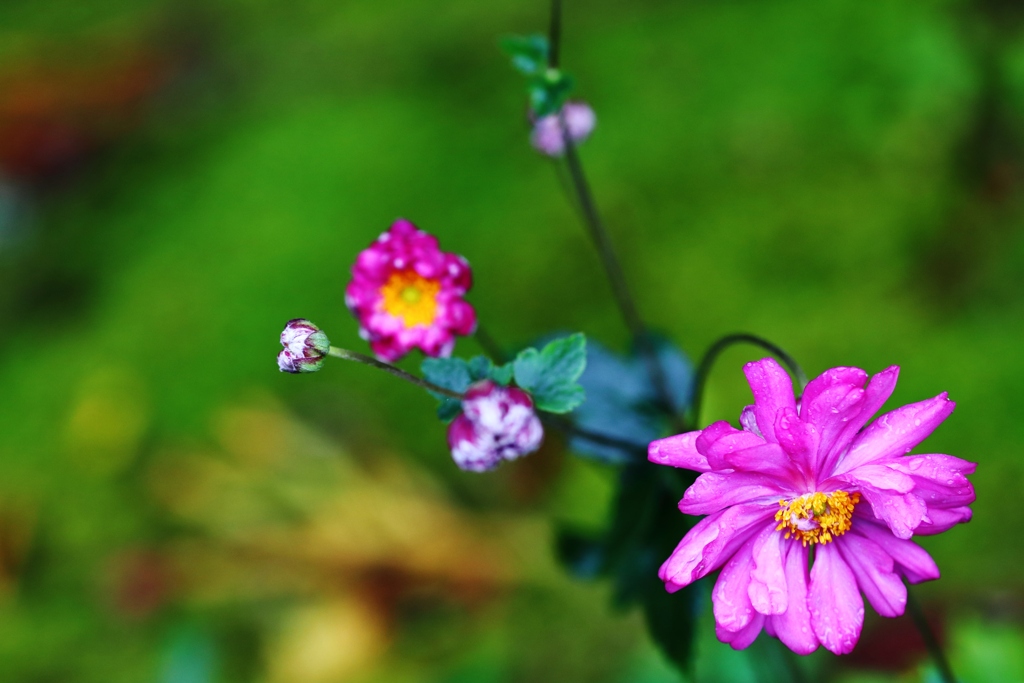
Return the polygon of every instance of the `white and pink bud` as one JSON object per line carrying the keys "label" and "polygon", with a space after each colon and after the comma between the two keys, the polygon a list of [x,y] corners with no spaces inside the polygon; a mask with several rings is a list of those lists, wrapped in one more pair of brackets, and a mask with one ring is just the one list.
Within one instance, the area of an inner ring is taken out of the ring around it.
{"label": "white and pink bud", "polygon": [[461,469],[477,472],[491,470],[505,460],[512,460],[537,450],[543,439],[543,427],[534,409],[533,401],[527,392],[517,388],[501,386],[490,380],[475,382],[467,391],[462,403],[463,411],[449,426],[448,439],[454,461]]}
{"label": "white and pink bud", "polygon": [[279,353],[277,358],[279,367],[282,372],[297,373],[305,373],[318,371],[323,365],[330,347],[330,343],[326,334],[310,321],[303,319],[294,319],[289,321],[281,334],[280,340],[284,349]]}
{"label": "white and pink bud", "polygon": [[[596,126],[596,115],[590,106],[582,102],[567,102],[559,113],[552,114],[542,117],[534,122],[531,137],[531,143],[541,153],[554,157],[561,156],[565,150],[564,136],[566,132],[574,144],[581,143],[588,138]],[[563,116],[566,124],[563,132],[562,121]]]}

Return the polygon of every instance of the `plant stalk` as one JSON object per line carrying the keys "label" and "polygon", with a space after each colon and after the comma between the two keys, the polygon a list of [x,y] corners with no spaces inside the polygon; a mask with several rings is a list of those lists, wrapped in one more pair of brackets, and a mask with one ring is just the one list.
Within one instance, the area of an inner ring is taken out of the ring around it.
{"label": "plant stalk", "polygon": [[450,390],[415,376],[395,366],[364,354],[332,346],[329,349],[328,355],[340,359],[358,362],[381,370],[429,391],[459,400],[464,398],[463,394]]}
{"label": "plant stalk", "polygon": [[957,679],[946,656],[944,651],[914,595],[908,585],[907,590],[907,610],[920,634],[929,653],[934,662],[943,683],[957,683]]}
{"label": "plant stalk", "polygon": [[801,388],[805,387],[808,381],[806,375],[800,365],[791,356],[778,346],[769,341],[755,335],[747,333],[738,333],[725,336],[715,342],[705,353],[698,368],[695,386],[692,413],[692,426],[698,428],[702,424],[700,420],[705,388],[707,380],[714,363],[722,352],[731,346],[740,343],[748,343],[762,348],[779,358],[796,378]]}

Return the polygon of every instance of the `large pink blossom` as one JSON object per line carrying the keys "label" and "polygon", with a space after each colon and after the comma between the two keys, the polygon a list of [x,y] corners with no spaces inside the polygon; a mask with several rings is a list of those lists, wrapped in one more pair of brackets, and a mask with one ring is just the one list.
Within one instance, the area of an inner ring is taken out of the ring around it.
{"label": "large pink blossom", "polygon": [[861,368],[835,367],[810,382],[797,402],[789,376],[772,358],[747,364],[744,369],[755,401],[742,412],[742,431],[724,422],[650,443],[649,458],[652,462],[702,472],[678,505],[684,514],[708,515],[694,526],[659,570],[668,591],[675,591],[722,567],[712,594],[717,636],[737,649],[748,647],[763,629],[799,654],[811,653],[820,644],[836,654],[850,653],[859,638],[864,616],[863,595],[881,616],[894,617],[904,613],[907,595],[905,584],[939,578],[939,570],[929,554],[909,539],[914,535],[938,534],[970,519],[975,490],[965,476],[974,473],[975,464],[946,454],[907,455],[955,409],[946,394],[898,408],[866,424],[892,394],[899,370],[895,365],[870,378]]}
{"label": "large pink blossom", "polygon": [[358,256],[352,269],[353,279],[346,288],[345,303],[360,321],[360,335],[369,341],[375,354],[382,360],[395,361],[416,348],[433,357],[450,355],[457,335],[473,334],[476,326],[475,310],[463,298],[472,285],[472,274],[468,262],[457,254],[442,252],[435,237],[418,229],[410,221],[399,219]]}

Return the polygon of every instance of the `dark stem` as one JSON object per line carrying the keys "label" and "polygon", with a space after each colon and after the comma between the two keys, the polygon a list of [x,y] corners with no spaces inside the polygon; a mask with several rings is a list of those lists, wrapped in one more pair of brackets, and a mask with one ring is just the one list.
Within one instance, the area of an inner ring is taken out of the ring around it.
{"label": "dark stem", "polygon": [[919,632],[929,653],[935,664],[944,683],[958,683],[942,647],[927,620],[919,604],[908,586],[907,595],[907,609]]}
{"label": "dark stem", "polygon": [[714,343],[704,355],[698,368],[697,374],[692,412],[692,423],[694,427],[699,427],[705,386],[709,375],[714,363],[720,354],[730,346],[741,343],[748,343],[762,348],[780,359],[797,379],[802,389],[807,383],[807,378],[801,367],[791,356],[778,346],[756,335],[745,333],[737,333],[725,336]]}
{"label": "dark stem", "polygon": [[455,399],[462,400],[464,395],[445,388],[415,376],[393,365],[378,360],[364,354],[332,346],[329,350],[329,356],[357,362],[379,369],[434,393],[441,394]]}
{"label": "dark stem", "polygon": [[[641,319],[606,229],[602,220],[577,151],[569,133],[563,109],[559,114],[559,119],[567,164],[572,185],[578,200],[577,204],[590,237],[596,248],[610,284],[614,298],[635,345],[643,356],[653,385],[667,415],[672,418],[673,428],[677,431],[684,431],[684,420],[677,414],[668,389],[666,378],[645,325]],[[549,36],[549,68],[555,68],[559,65],[562,28],[561,10],[562,6],[561,0],[552,0]]]}
{"label": "dark stem", "polygon": [[549,50],[548,61],[551,68],[558,68],[559,64],[561,35],[561,0],[552,0],[551,11],[549,34]]}
{"label": "dark stem", "polygon": [[479,324],[476,329],[474,336],[486,355],[495,363],[502,364],[506,362],[508,358],[501,345]]}

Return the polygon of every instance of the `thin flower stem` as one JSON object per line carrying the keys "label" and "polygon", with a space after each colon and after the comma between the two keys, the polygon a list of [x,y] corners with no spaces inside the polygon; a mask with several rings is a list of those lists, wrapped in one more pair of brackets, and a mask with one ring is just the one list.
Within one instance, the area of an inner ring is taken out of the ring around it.
{"label": "thin flower stem", "polygon": [[549,49],[548,60],[550,68],[558,68],[559,66],[561,35],[561,0],[552,0],[549,36]]}
{"label": "thin flower stem", "polygon": [[941,678],[944,683],[957,683],[957,679],[952,669],[943,649],[923,612],[913,593],[908,585],[907,596],[907,609],[919,632],[930,655],[933,660]]}
{"label": "thin flower stem", "polygon": [[484,352],[494,363],[501,364],[507,362],[507,356],[502,346],[487,332],[483,326],[478,325],[476,330],[474,336]]}
{"label": "thin flower stem", "polygon": [[741,343],[746,343],[761,347],[777,357],[784,363],[799,382],[801,389],[806,386],[808,380],[802,368],[791,356],[778,346],[769,341],[755,335],[746,333],[737,333],[725,336],[715,342],[705,353],[698,368],[696,380],[692,414],[692,422],[694,427],[700,427],[701,411],[706,383],[711,370],[719,355],[730,346]]}
{"label": "thin flower stem", "polygon": [[358,362],[384,371],[429,391],[460,400],[464,398],[463,394],[450,390],[415,376],[393,365],[378,360],[364,354],[332,346],[329,350],[328,355],[341,359]]}
{"label": "thin flower stem", "polygon": [[[570,180],[577,199],[576,204],[592,242],[597,250],[611,287],[614,298],[635,345],[644,357],[652,383],[665,411],[672,418],[676,431],[683,431],[684,421],[676,412],[668,390],[667,379],[658,359],[648,331],[641,318],[595,201],[576,148],[571,138],[563,111],[559,115],[559,119]],[[549,68],[558,68],[561,50],[562,21],[561,0],[552,0],[549,36]]]}

